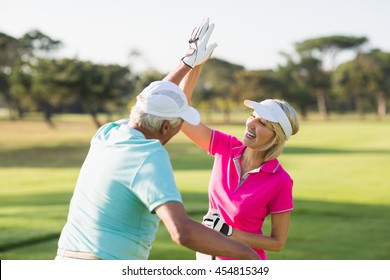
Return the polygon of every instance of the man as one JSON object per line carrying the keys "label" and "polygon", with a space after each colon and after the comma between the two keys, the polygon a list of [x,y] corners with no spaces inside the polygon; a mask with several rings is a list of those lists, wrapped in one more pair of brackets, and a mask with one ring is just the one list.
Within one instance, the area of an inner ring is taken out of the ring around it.
{"label": "man", "polygon": [[198,125],[200,119],[198,111],[189,106],[185,95],[178,85],[187,73],[194,67],[206,61],[217,44],[207,46],[208,40],[214,27],[205,19],[194,31],[190,40],[190,49],[177,68],[161,81],[153,82],[137,96],[137,101],[130,114],[130,119],[109,123],[100,128],[92,140],[89,152],[80,172],[71,202],[67,221],[61,234],[58,244],[57,259],[147,259],[161,218],[174,242],[196,251],[212,255],[226,256],[238,259],[259,259],[254,251],[246,245],[233,240],[192,220],[187,214],[183,206],[181,197],[175,182],[169,157],[163,146],[180,131],[183,121]]}

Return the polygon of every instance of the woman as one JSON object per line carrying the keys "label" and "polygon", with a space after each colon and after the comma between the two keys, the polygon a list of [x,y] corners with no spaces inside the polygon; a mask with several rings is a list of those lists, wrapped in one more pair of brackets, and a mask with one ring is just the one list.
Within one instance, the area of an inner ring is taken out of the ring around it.
{"label": "woman", "polygon": [[[195,126],[184,123],[181,130],[197,145],[215,157],[214,164],[209,185],[209,212],[204,218],[204,224],[252,247],[262,259],[267,259],[266,250],[275,251],[281,251],[286,243],[290,221],[290,213],[293,209],[292,189],[293,181],[288,174],[282,167],[277,158],[282,151],[285,143],[290,137],[298,132],[299,126],[297,115],[294,109],[284,101],[269,99],[259,103],[247,100],[243,103],[254,111],[247,119],[245,132],[242,140],[212,129],[201,123]],[[180,85],[190,102],[192,93],[201,71],[201,64],[189,72]],[[264,219],[271,214],[271,232],[269,236],[263,235],[262,228]],[[216,259],[225,259],[220,256]]]}

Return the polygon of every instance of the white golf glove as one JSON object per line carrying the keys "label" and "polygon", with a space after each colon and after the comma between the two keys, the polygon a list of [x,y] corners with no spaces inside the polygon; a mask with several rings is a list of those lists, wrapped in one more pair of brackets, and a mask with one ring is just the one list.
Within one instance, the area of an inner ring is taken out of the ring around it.
{"label": "white golf glove", "polygon": [[231,236],[233,232],[233,227],[226,224],[219,211],[220,210],[214,209],[210,209],[208,213],[203,217],[203,224],[208,227],[213,229],[216,231],[218,231],[227,236]]}
{"label": "white golf glove", "polygon": [[218,45],[215,43],[208,45],[208,41],[214,28],[214,24],[213,23],[209,25],[209,18],[203,19],[201,23],[197,26],[194,29],[189,40],[189,48],[185,56],[181,60],[187,65],[192,68],[205,62],[211,55],[214,50]]}

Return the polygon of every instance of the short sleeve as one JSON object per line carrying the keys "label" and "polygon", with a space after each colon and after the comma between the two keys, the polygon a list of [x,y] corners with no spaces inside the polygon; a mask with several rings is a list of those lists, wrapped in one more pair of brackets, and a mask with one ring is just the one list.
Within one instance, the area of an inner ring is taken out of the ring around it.
{"label": "short sleeve", "polygon": [[271,214],[275,214],[289,212],[293,211],[294,207],[292,191],[293,186],[293,182],[291,178],[285,178],[281,184],[281,186],[275,194],[274,196],[271,200],[269,205]]}
{"label": "short sleeve", "polygon": [[178,202],[182,203],[182,199],[174,179],[173,170],[168,155],[165,151],[154,153],[149,155],[140,168],[135,177],[132,186],[132,190],[151,212],[158,206],[168,202]]}
{"label": "short sleeve", "polygon": [[231,154],[235,147],[240,147],[242,146],[242,142],[240,141],[235,137],[231,135],[226,134],[217,130],[213,130],[208,153],[212,155],[219,154],[225,154],[223,155]]}

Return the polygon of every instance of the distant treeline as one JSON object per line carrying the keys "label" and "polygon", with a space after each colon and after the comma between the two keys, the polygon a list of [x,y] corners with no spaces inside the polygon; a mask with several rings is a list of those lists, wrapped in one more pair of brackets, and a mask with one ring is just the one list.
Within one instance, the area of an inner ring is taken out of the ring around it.
{"label": "distant treeline", "polygon": [[[331,112],[355,112],[362,116],[368,112],[376,112],[379,120],[386,115],[390,93],[390,53],[377,49],[367,49],[368,39],[364,37],[342,36],[338,35],[308,39],[295,44],[295,51],[291,54],[281,54],[285,59],[285,63],[272,70],[248,70],[241,66],[213,57],[205,66],[194,93],[194,102],[198,107],[211,111],[223,112],[228,119],[231,110],[245,99],[261,100],[271,98],[285,99],[295,107],[304,119],[309,112],[317,111],[325,120]],[[48,124],[52,125],[52,115],[58,113],[89,113],[98,127],[100,125],[97,115],[101,113],[109,114],[128,111],[137,94],[152,81],[161,79],[166,75],[155,70],[135,73],[130,62],[128,66],[98,64],[73,58],[56,58],[56,53],[62,46],[62,42],[51,38],[38,30],[32,30],[18,39],[0,32],[0,106],[8,108],[10,112],[10,118],[22,118],[26,112],[42,112]],[[338,65],[335,62],[339,54],[346,52],[353,53],[353,59]]]}

